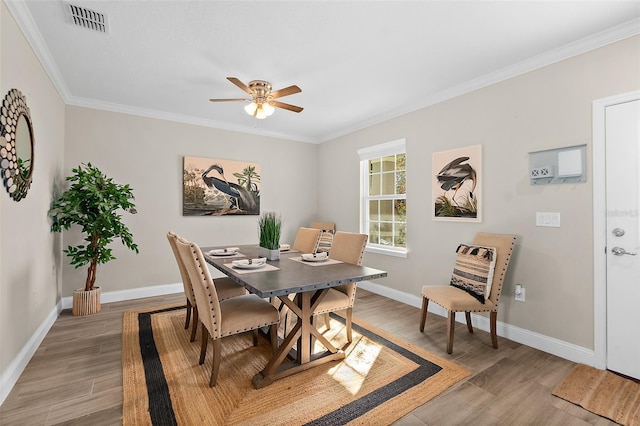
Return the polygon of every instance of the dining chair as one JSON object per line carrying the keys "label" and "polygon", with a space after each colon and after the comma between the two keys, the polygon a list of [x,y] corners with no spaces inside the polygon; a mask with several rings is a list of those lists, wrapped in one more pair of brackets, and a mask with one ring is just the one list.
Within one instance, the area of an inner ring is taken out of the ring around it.
{"label": "dining chair", "polygon": [[310,228],[320,229],[321,231],[317,249],[317,252],[329,252],[331,248],[335,231],[335,222],[311,222]]}
{"label": "dining chair", "polygon": [[248,294],[219,301],[216,288],[214,284],[200,248],[197,244],[178,238],[176,244],[178,252],[184,264],[192,284],[196,301],[196,305],[202,327],[201,348],[199,362],[200,366],[204,363],[209,339],[213,339],[213,355],[211,375],[209,384],[210,388],[216,385],[221,361],[221,338],[246,332],[253,331],[253,345],[258,346],[257,330],[263,327],[269,327],[272,352],[275,353],[277,346],[277,329],[279,321],[279,314],[277,309],[268,302],[254,294]]}
{"label": "dining chair", "polygon": [[[176,245],[176,240],[180,237],[175,233],[170,230],[167,234],[167,238],[169,242],[178,266],[180,273],[186,298],[186,306],[187,304],[186,314],[185,329],[188,329],[192,314],[193,314],[193,320],[190,338],[191,343],[195,340],[196,332],[198,324],[198,311],[196,308],[195,298],[191,281],[181,258],[178,253]],[[245,288],[228,277],[216,278],[214,283],[219,301],[230,298],[247,294]]]}
{"label": "dining chair", "polygon": [[[352,283],[330,288],[324,297],[314,311],[314,317],[321,314],[325,314],[325,325],[329,330],[330,326],[329,313],[342,310],[346,310],[346,329],[348,342],[352,342],[352,310],[356,294],[356,283]],[[361,265],[364,253],[368,239],[368,235],[355,233],[343,232],[340,231],[335,233],[333,243],[329,255],[329,259],[339,260],[343,262],[357,265]]]}
{"label": "dining chair", "polygon": [[292,248],[294,250],[300,251],[302,253],[315,253],[317,250],[318,242],[321,234],[321,230],[304,227],[300,227],[297,232]]}
{"label": "dining chair", "polygon": [[[428,306],[431,300],[448,311],[447,334],[447,353],[452,354],[456,312],[464,312],[468,331],[472,334],[471,312],[490,312],[490,331],[493,348],[498,347],[496,328],[498,307],[499,300],[503,286],[505,275],[510,261],[515,243],[515,236],[498,234],[478,233],[471,246],[459,245],[457,259],[450,285],[430,286],[422,286],[422,310],[420,322],[420,331],[424,332]],[[487,259],[494,263],[492,271],[491,266],[487,267]],[[491,287],[488,291],[483,294],[483,285]],[[494,256],[490,255],[491,251],[486,249],[495,249]],[[476,270],[472,275],[468,274],[472,270]],[[487,258],[493,256],[491,260]]]}

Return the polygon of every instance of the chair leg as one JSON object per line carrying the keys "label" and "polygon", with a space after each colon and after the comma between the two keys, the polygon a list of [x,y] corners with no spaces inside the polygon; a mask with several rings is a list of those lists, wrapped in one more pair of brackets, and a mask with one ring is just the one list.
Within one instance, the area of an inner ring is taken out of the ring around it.
{"label": "chair leg", "polygon": [[[312,354],[314,353],[315,341],[316,340],[314,335],[312,334],[310,337],[310,353]],[[311,317],[311,327],[315,329],[317,329],[317,316],[315,315]]]}
{"label": "chair leg", "polygon": [[187,297],[186,302],[186,319],[184,328],[187,329],[188,329],[190,321],[191,316],[192,306],[190,301]]}
{"label": "chair leg", "polygon": [[199,323],[199,318],[198,314],[197,307],[193,306],[193,320],[190,341],[191,342],[195,341],[197,328]]}
{"label": "chair leg", "polygon": [[447,332],[448,339],[447,344],[447,352],[448,354],[452,354],[455,325],[455,312],[453,311],[449,311],[448,313]]}
{"label": "chair leg", "polygon": [[259,340],[259,338],[258,329],[254,329],[253,331],[252,329],[253,346],[258,346]]}
{"label": "chair leg", "polygon": [[272,354],[275,354],[277,350],[278,346],[278,324],[272,324],[270,327],[270,337],[272,350]]}
{"label": "chair leg", "polygon": [[471,333],[473,333],[473,329],[471,319],[471,313],[467,311],[465,311],[465,317],[467,325],[468,331]]}
{"label": "chair leg", "polygon": [[200,354],[199,363],[201,366],[204,362],[209,338],[210,337],[208,331],[202,324],[201,329],[201,350]]}
{"label": "chair leg", "polygon": [[420,324],[420,331],[424,333],[424,329],[426,320],[427,312],[429,302],[429,298],[423,297],[422,310]]}
{"label": "chair leg", "polygon": [[325,326],[327,330],[330,330],[330,317],[329,313],[325,313],[324,317],[325,321]]}
{"label": "chair leg", "polygon": [[213,361],[210,381],[209,386],[212,387],[216,385],[218,375],[221,361],[221,339],[214,339],[213,342]]}
{"label": "chair leg", "polygon": [[495,311],[491,311],[490,314],[490,327],[492,343],[493,347],[497,349],[498,347],[497,332],[496,328],[497,322],[497,312]]}
{"label": "chair leg", "polygon": [[350,307],[346,309],[346,326],[347,340],[350,344],[352,341],[352,308]]}

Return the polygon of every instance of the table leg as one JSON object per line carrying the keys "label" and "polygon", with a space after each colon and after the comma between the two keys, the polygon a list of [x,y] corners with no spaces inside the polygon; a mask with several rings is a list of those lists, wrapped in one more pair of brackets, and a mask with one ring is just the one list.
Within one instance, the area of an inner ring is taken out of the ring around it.
{"label": "table leg", "polygon": [[[281,296],[280,300],[298,317],[296,324],[284,340],[276,353],[261,372],[255,375],[252,382],[257,389],[267,386],[277,379],[288,376],[324,363],[345,358],[344,352],[333,346],[312,324],[313,310],[329,290],[325,289],[315,292],[307,292],[299,293],[293,302],[286,296]],[[328,349],[325,354],[312,358],[311,347],[312,335]],[[297,341],[296,354],[296,363],[284,364],[286,357]]]}

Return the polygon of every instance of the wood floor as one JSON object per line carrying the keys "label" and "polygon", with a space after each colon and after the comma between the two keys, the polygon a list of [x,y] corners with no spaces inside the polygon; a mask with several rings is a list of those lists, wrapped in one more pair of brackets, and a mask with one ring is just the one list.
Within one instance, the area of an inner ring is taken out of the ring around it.
{"label": "wood floor", "polygon": [[[446,355],[446,320],[433,314],[428,316],[424,334],[419,331],[419,309],[359,289],[353,315],[400,336],[440,356],[449,358],[470,370],[472,375],[433,400],[415,410],[394,424],[399,425],[603,425],[616,424],[551,395],[551,389],[573,367],[574,363],[499,337],[499,349],[493,349],[488,333],[477,330],[471,335],[464,324],[457,324],[453,355]],[[68,310],[61,314],[0,409],[0,425],[119,425],[122,420],[122,397],[121,336],[123,312],[143,307],[183,302],[183,296],[175,295],[104,304],[100,313],[87,317],[73,317]]]}

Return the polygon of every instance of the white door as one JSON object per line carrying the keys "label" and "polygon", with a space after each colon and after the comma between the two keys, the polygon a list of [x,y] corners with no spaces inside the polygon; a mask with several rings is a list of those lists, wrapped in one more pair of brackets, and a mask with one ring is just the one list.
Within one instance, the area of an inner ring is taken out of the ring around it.
{"label": "white door", "polygon": [[607,368],[625,375],[640,379],[640,130],[640,99],[606,107],[605,116],[606,180],[606,260],[607,314]]}

